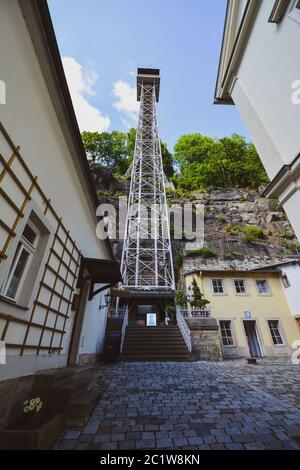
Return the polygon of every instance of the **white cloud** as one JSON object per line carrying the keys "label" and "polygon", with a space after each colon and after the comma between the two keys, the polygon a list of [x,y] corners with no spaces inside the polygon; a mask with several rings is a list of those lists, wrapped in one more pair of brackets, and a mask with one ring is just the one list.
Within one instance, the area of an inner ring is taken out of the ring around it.
{"label": "white cloud", "polygon": [[131,85],[127,82],[120,80],[114,83],[112,93],[116,100],[113,105],[120,113],[123,124],[128,128],[136,125],[137,121],[139,105],[137,101],[136,94],[136,87]]}
{"label": "white cloud", "polygon": [[97,73],[92,69],[84,69],[73,57],[62,57],[62,61],[72,100],[76,115],[80,130],[81,131],[102,132],[107,130],[110,125],[110,119],[108,115],[103,115],[99,109],[93,106],[88,102],[87,97],[96,95],[94,86],[98,78]]}

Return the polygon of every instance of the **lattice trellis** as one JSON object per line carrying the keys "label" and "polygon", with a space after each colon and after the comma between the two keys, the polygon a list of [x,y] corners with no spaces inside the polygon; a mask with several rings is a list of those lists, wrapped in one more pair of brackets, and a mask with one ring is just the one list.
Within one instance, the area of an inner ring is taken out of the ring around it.
{"label": "lattice trellis", "polygon": [[[38,287],[36,298],[30,311],[22,311],[22,315],[9,315],[0,311],[0,340],[5,341],[6,347],[13,354],[37,354],[50,352],[59,354],[65,350],[67,343],[67,323],[69,316],[69,312],[81,257],[80,251],[71,237],[69,232],[51,204],[51,200],[47,198],[37,181],[37,177],[32,174],[20,153],[20,147],[15,145],[0,121],[0,199],[2,208],[0,222],[0,264],[6,259],[10,243],[16,235],[19,222],[24,216],[24,212],[28,203],[32,199],[37,203],[55,230],[52,242]],[[4,148],[6,156],[1,153]]]}

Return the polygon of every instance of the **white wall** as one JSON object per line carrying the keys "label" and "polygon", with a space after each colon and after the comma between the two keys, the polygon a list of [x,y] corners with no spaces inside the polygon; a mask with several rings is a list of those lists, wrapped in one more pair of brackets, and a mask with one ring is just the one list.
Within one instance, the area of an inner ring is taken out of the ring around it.
{"label": "white wall", "polygon": [[[300,25],[286,14],[281,23],[277,24],[267,23],[274,2],[263,0],[261,5],[243,56],[237,75],[238,79],[232,91],[232,96],[244,122],[266,168],[270,178],[273,178],[283,164],[291,162],[300,152],[300,134],[299,130],[300,114],[300,105],[292,104],[292,82],[300,78],[299,71],[300,43],[299,39],[300,31]],[[245,100],[250,103],[256,114],[248,112]],[[262,129],[258,130],[261,125]]]}
{"label": "white wall", "polygon": [[281,267],[283,274],[286,274],[290,283],[290,287],[284,288],[284,292],[290,309],[293,316],[300,317],[300,295],[299,291],[300,279],[300,264],[291,264],[289,265],[284,265]]}
{"label": "white wall", "polygon": [[[105,305],[105,300],[104,296],[108,291],[104,291],[97,295],[90,301],[88,301],[83,322],[83,326],[79,346],[79,355],[85,354],[102,353],[104,344],[104,337],[103,332],[105,331],[107,310],[106,307],[99,310],[99,306]],[[94,285],[95,290],[101,287],[101,285]]]}
{"label": "white wall", "polygon": [[[81,184],[46,87],[42,73],[17,0],[1,0],[0,31],[0,43],[9,47],[0,47],[0,79],[6,83],[6,105],[0,105],[0,119],[15,144],[20,146],[20,152],[33,175],[37,175],[39,184],[66,227],[70,232],[70,236],[75,240],[83,256],[95,258],[107,258],[103,242],[97,240],[95,222],[84,190]],[[10,350],[6,366],[0,366],[0,379],[29,374],[43,368],[62,366],[66,363],[67,351],[74,314],[70,311],[70,318],[67,323],[67,332],[65,336],[63,354],[49,356],[46,350],[36,357],[36,351],[27,350],[24,356],[19,356],[16,350]],[[101,348],[104,340],[105,326],[103,311],[98,312],[99,298],[88,303],[82,334],[83,342],[82,353],[97,353]],[[1,217],[12,227],[12,209],[5,205],[1,205]],[[24,336],[24,326],[16,325],[13,334],[17,344],[21,343]],[[1,186],[15,198],[20,197],[13,186],[7,187],[8,181],[5,176]],[[0,151],[7,158],[12,152],[2,139],[0,143]],[[20,316],[24,319],[29,319],[31,310],[26,311],[15,309],[14,316]],[[43,209],[41,199],[36,190],[33,195],[37,206]],[[24,197],[15,201],[19,208]],[[28,188],[30,182],[29,177],[23,184]],[[11,246],[8,252],[8,259],[13,255]],[[55,226],[53,220],[49,220],[50,225]],[[0,241],[2,246],[2,234],[0,230]],[[6,269],[4,261],[0,267]],[[21,230],[18,226],[17,233]],[[15,162],[15,167],[19,164]],[[20,175],[22,170],[20,165]]]}

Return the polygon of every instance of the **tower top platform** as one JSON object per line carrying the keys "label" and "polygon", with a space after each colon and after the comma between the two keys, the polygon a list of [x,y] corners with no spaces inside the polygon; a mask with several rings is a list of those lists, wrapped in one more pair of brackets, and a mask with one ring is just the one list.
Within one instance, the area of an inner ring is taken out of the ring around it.
{"label": "tower top platform", "polygon": [[140,101],[141,91],[141,86],[142,84],[147,85],[155,85],[156,99],[157,103],[159,101],[160,81],[160,70],[158,69],[142,68],[138,68],[137,73],[137,101]]}

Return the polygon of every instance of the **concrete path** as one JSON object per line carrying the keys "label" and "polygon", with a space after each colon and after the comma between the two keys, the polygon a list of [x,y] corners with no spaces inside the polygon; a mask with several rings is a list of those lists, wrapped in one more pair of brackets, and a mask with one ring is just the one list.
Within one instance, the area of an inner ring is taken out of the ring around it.
{"label": "concrete path", "polygon": [[55,445],[54,449],[101,449],[105,450],[120,449],[261,449],[300,449],[300,367],[276,361],[263,361],[257,365],[247,365],[245,360],[219,363],[200,362],[130,363],[121,363],[111,366],[99,366],[99,374],[105,377],[105,387],[103,395],[85,427],[66,429]]}

